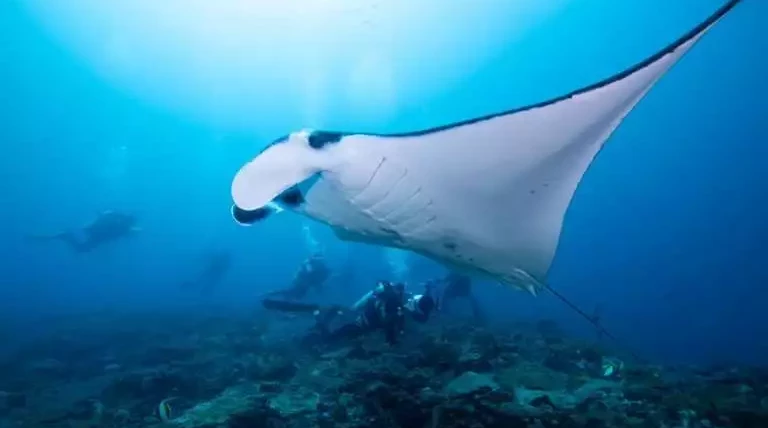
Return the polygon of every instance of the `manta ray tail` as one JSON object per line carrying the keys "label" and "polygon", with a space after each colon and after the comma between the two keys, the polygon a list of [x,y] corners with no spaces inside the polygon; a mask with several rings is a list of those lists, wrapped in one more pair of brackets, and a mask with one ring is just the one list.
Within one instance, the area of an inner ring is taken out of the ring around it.
{"label": "manta ray tail", "polygon": [[589,315],[569,299],[547,284],[542,284],[543,287],[554,296],[590,323],[592,324],[599,334],[609,338],[622,348],[637,360],[643,360],[622,341],[606,329],[603,326],[599,321],[598,317]]}

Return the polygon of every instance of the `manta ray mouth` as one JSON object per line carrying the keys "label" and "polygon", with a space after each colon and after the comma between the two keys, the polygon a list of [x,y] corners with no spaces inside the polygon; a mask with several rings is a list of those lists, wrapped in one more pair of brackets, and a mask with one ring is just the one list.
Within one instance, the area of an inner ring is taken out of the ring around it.
{"label": "manta ray mouth", "polygon": [[[317,141],[311,140],[312,134],[305,131],[301,131],[291,134],[286,138],[279,140],[266,148],[238,171],[232,183],[231,192],[234,203],[241,210],[251,212],[267,207],[271,202],[278,201],[292,207],[303,202],[302,196],[297,186],[318,173],[323,169],[323,164],[327,157],[320,149],[312,145],[313,141],[317,145]],[[265,214],[254,214],[259,217]]]}
{"label": "manta ray mouth", "polygon": [[[297,186],[293,186],[283,192],[272,201],[268,203],[263,207],[249,210],[241,208],[234,204],[232,205],[231,210],[232,217],[238,224],[248,226],[264,220],[270,216],[281,212],[287,209],[295,209],[302,205],[305,201],[303,191]],[[316,180],[310,179],[301,184],[307,184],[303,187],[309,188]]]}

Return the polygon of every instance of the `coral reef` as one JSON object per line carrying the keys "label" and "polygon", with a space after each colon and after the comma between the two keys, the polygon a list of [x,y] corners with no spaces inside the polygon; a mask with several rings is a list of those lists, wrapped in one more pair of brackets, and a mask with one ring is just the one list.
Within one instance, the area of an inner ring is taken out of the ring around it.
{"label": "coral reef", "polygon": [[61,323],[56,332],[30,341],[0,362],[0,427],[216,428],[273,427],[395,428],[642,427],[768,427],[768,371],[753,367],[667,367],[642,363],[609,348],[564,336],[552,322],[481,327],[439,318],[427,326],[411,326],[399,345],[387,346],[378,334],[334,347],[302,341],[308,322],[277,317],[265,321],[265,315],[208,316],[179,313],[115,317],[94,323],[90,318]]}

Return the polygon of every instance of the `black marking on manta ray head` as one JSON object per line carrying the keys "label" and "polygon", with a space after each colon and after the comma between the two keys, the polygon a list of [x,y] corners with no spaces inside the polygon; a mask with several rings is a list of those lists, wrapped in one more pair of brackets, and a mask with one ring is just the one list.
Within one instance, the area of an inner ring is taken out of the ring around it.
{"label": "black marking on manta ray head", "polygon": [[304,203],[305,200],[303,194],[300,189],[294,186],[281,193],[276,199],[278,202],[290,208],[294,208],[299,206]]}
{"label": "black marking on manta ray head", "polygon": [[256,156],[260,155],[266,151],[266,150],[275,145],[284,143],[288,140],[290,136],[289,135],[285,135],[283,136],[278,138],[272,141],[262,148]]}
{"label": "black marking on manta ray head", "polygon": [[272,141],[267,145],[268,147],[271,146],[285,142],[290,138],[290,134],[286,134]]}
{"label": "black marking on manta ray head", "polygon": [[443,244],[444,248],[445,248],[451,251],[456,251],[457,245],[453,242],[446,242]]}
{"label": "black marking on manta ray head", "polygon": [[253,210],[245,210],[240,208],[233,204],[231,209],[232,215],[236,222],[242,225],[251,225],[262,220],[268,217],[274,211],[268,207],[264,207]]}
{"label": "black marking on manta ray head", "polygon": [[308,145],[314,149],[321,149],[329,144],[333,144],[338,142],[344,137],[344,133],[329,131],[313,131],[308,138]]}

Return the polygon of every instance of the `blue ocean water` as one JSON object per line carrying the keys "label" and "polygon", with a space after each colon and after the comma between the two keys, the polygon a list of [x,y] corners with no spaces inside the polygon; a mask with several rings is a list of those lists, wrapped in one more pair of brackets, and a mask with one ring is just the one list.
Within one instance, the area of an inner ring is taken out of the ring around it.
{"label": "blue ocean water", "polygon": [[[257,294],[287,284],[308,252],[300,219],[287,213],[255,228],[241,229],[229,217],[229,184],[238,167],[276,137],[303,127],[388,132],[425,128],[547,99],[607,77],[649,56],[699,23],[722,4],[721,0],[534,1],[420,2],[322,2],[82,1],[12,0],[0,4],[0,135],[1,147],[0,309],[9,335],[24,336],[41,325],[27,322],[52,313],[122,308],[141,308],[257,306]],[[745,0],[666,76],[620,128],[587,175],[573,202],[551,278],[552,285],[589,311],[600,306],[604,324],[638,351],[658,360],[696,362],[731,361],[762,363],[768,355],[767,275],[764,271],[768,182],[765,177],[768,108],[766,2]],[[84,224],[105,208],[136,212],[143,230],[139,236],[90,254],[74,254],[64,246],[29,243],[27,234],[54,232]],[[552,318],[583,335],[593,334],[587,324],[550,296],[534,298],[489,284],[476,287],[479,297],[497,317]],[[339,270],[351,259],[365,272],[355,284],[338,284],[326,299],[352,300],[376,278],[390,273],[382,249],[342,243],[320,225],[310,225],[313,236],[327,248],[330,263]],[[233,268],[211,299],[179,291],[178,283],[193,273],[201,253],[211,248],[226,248],[234,253]],[[421,260],[418,269],[440,272]]]}

